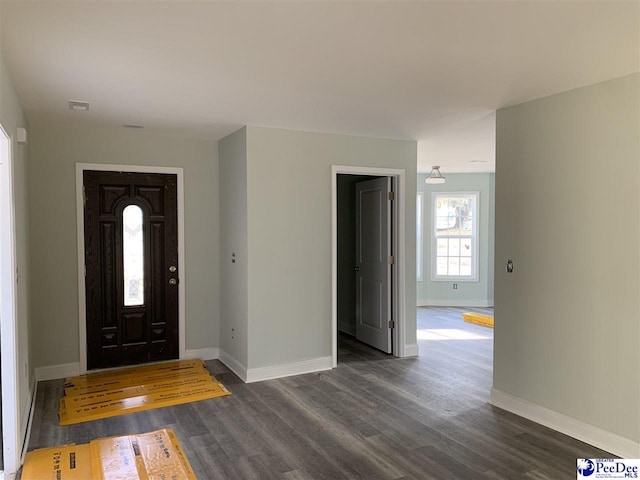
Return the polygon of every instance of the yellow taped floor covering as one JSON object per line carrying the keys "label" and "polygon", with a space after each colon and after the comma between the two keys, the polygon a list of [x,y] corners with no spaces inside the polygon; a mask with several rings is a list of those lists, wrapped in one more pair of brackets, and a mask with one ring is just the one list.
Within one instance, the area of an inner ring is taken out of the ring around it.
{"label": "yellow taped floor covering", "polygon": [[231,394],[224,385],[214,379],[206,369],[202,360],[189,360],[142,366],[96,373],[65,379],[65,396],[60,400],[59,413],[60,425],[68,425],[146,410],[213,398]]}
{"label": "yellow taped floor covering", "polygon": [[153,480],[157,479],[186,480],[196,480],[196,477],[174,432],[170,429],[163,429],[148,433],[96,439],[87,444],[47,448],[26,453],[21,480],[41,480],[46,479],[69,480]]}
{"label": "yellow taped floor covering", "polygon": [[494,317],[490,315],[472,312],[464,312],[462,314],[464,321],[481,325],[493,328],[494,326]]}

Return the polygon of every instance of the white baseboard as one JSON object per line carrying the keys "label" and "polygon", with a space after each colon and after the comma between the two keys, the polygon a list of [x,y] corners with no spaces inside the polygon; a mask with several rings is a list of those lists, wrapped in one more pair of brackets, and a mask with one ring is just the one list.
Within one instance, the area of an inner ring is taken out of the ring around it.
{"label": "white baseboard", "polygon": [[218,359],[224,364],[244,382],[247,383],[247,369],[244,365],[221,348],[219,350],[219,355]]}
{"label": "white baseboard", "polygon": [[450,299],[442,300],[422,299],[417,300],[417,307],[424,306],[449,307],[477,307],[484,308],[493,307],[493,301],[484,299],[474,299],[462,300]]}
{"label": "white baseboard", "polygon": [[42,381],[66,378],[79,375],[80,369],[79,361],[70,363],[35,368],[35,373],[36,381]]}
{"label": "white baseboard", "polygon": [[241,379],[246,383],[249,383],[301,374],[310,373],[320,371],[332,369],[332,357],[322,357],[290,363],[249,369],[236,359],[220,348],[219,353],[219,360],[223,363]]}
{"label": "white baseboard", "polygon": [[[66,378],[79,375],[80,369],[79,362],[71,362],[73,363],[62,364],[43,367],[35,367],[35,373],[36,381],[42,381]],[[219,351],[218,347],[206,347],[208,348],[196,349],[189,349],[185,351],[184,360],[199,358],[203,360],[211,360],[219,358]]]}
{"label": "white baseboard", "polygon": [[214,360],[219,358],[219,347],[206,347],[208,348],[194,349],[186,349],[183,359],[187,360],[194,359],[210,360]]}
{"label": "white baseboard", "polygon": [[31,413],[35,399],[35,397],[33,389],[29,389],[28,394],[27,400],[25,403],[29,405],[22,414],[20,420],[20,424],[21,432],[20,430],[21,441],[23,441],[26,436],[28,428],[28,424]]}
{"label": "white baseboard", "polygon": [[490,404],[545,426],[623,458],[640,458],[640,444],[634,441],[560,413],[492,388],[490,398]]}
{"label": "white baseboard", "polygon": [[331,355],[326,357],[321,357],[295,362],[270,366],[248,369],[246,382],[249,383],[266,380],[327,370],[333,369],[333,364]]}
{"label": "white baseboard", "polygon": [[[22,466],[28,448],[35,409],[35,404],[37,396],[38,382],[34,381],[31,395],[29,403],[29,408],[27,414],[27,420],[25,434],[23,438],[23,443],[21,452],[20,463]],[[22,421],[24,422],[24,418]]]}
{"label": "white baseboard", "polygon": [[419,349],[418,344],[405,344],[404,351],[404,357],[414,357],[419,356]]}

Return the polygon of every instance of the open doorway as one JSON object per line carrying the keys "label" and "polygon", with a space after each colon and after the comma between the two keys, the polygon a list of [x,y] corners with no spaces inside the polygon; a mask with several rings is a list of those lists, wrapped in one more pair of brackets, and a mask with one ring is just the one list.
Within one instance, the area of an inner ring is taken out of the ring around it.
{"label": "open doorway", "polygon": [[493,332],[494,235],[495,213],[495,177],[492,172],[480,173],[447,173],[445,184],[426,183],[427,173],[419,173],[417,179],[416,230],[417,256],[417,340],[422,354],[429,358],[432,366],[441,365],[443,375],[450,376],[451,382],[466,381],[474,385],[480,385],[488,395],[492,380]]}
{"label": "open doorway", "polygon": [[333,237],[333,280],[332,297],[333,367],[338,366],[338,340],[356,339],[363,345],[368,345],[376,349],[382,355],[403,356],[404,342],[404,323],[402,302],[397,301],[404,286],[402,275],[404,260],[398,233],[403,214],[399,201],[402,197],[403,171],[375,168],[333,166],[332,171],[333,199],[332,205]]}
{"label": "open doorway", "polygon": [[1,397],[1,420],[0,424],[2,443],[1,456],[2,470],[11,474],[16,473],[20,460],[19,421],[16,354],[16,286],[17,280],[16,269],[15,236],[11,139],[0,125],[0,367]]}
{"label": "open doorway", "polygon": [[341,361],[340,345],[354,339],[386,354],[391,354],[393,329],[388,325],[392,303],[390,292],[390,269],[386,257],[391,254],[392,246],[389,241],[390,231],[386,226],[393,220],[387,216],[389,203],[385,198],[390,179],[386,177],[341,174],[337,178],[337,192],[338,286],[337,295],[338,309],[337,313],[338,329],[338,361]]}

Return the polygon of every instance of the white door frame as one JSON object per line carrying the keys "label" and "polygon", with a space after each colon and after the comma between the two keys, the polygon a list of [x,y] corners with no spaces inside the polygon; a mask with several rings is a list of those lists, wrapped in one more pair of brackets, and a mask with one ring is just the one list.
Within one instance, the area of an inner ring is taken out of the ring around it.
{"label": "white door frame", "polygon": [[83,175],[85,170],[143,173],[175,174],[177,178],[178,235],[178,272],[180,272],[180,280],[178,284],[178,297],[179,307],[178,312],[179,334],[179,359],[185,358],[186,347],[185,306],[185,253],[184,230],[184,179],[183,168],[177,167],[143,166],[107,164],[76,163],[76,199],[77,221],[78,265],[79,331],[80,374],[86,374],[87,368],[86,296],[85,285],[85,264]]}
{"label": "white door frame", "polygon": [[392,268],[392,280],[393,288],[392,297],[394,301],[392,313],[395,324],[395,331],[393,337],[393,355],[399,357],[405,357],[405,330],[406,326],[405,311],[405,264],[406,260],[405,243],[405,203],[406,191],[405,170],[401,169],[355,166],[331,165],[331,176],[332,202],[331,210],[332,234],[332,266],[332,310],[331,321],[332,343],[332,366],[337,368],[337,250],[337,178],[339,174],[382,176],[391,177],[395,195],[393,206],[394,221],[392,228],[392,237],[395,250],[395,268]]}
{"label": "white door frame", "polygon": [[17,309],[17,291],[16,284],[18,280],[16,269],[16,232],[14,216],[15,205],[13,191],[12,138],[0,125],[0,143],[7,144],[0,147],[7,148],[7,158],[0,154],[0,216],[2,223],[0,230],[0,330],[2,358],[1,363],[2,387],[2,425],[4,470],[7,474],[7,478],[12,478],[19,468],[21,456],[20,421],[18,390],[17,329],[16,321]]}

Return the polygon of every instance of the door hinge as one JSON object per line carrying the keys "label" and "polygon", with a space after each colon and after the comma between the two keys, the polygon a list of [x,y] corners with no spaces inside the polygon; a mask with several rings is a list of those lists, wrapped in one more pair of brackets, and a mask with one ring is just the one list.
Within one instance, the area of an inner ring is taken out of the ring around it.
{"label": "door hinge", "polygon": [[83,184],[82,189],[83,203],[83,207],[86,208],[86,196],[85,187]]}
{"label": "door hinge", "polygon": [[395,200],[395,192],[391,192],[393,191],[389,192],[388,193],[388,199],[392,201]]}
{"label": "door hinge", "polygon": [[395,260],[394,261],[394,256],[389,256],[388,259],[388,264],[393,265]]}
{"label": "door hinge", "polygon": [[389,326],[390,329],[394,329],[395,327],[395,321],[393,320],[391,320],[388,322]]}

